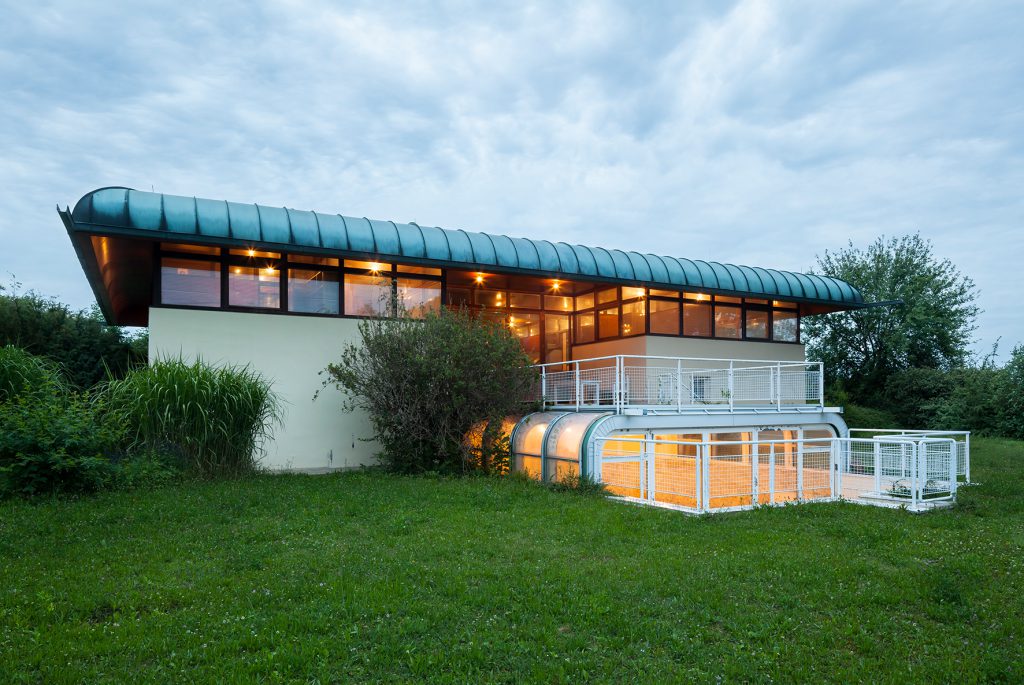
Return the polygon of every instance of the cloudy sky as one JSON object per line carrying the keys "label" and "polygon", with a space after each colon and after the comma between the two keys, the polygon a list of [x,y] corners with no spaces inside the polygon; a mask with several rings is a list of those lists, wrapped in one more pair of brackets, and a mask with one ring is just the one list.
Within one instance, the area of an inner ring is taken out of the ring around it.
{"label": "cloudy sky", "polygon": [[93,300],[55,209],[105,185],[342,213],[806,271],[825,250],[918,230],[976,281],[981,291],[980,349],[1002,336],[1004,348],[1024,339],[1024,319],[1019,312],[1024,271],[1024,4],[1009,2],[808,2],[450,3],[205,2],[59,3],[0,0],[0,275],[83,308]]}

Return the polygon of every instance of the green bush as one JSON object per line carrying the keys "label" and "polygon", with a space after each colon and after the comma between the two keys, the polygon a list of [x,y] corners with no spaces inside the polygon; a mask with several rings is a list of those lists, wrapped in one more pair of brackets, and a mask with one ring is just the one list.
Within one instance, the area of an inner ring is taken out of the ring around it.
{"label": "green bush", "polygon": [[240,475],[255,470],[266,443],[281,418],[281,403],[268,381],[248,367],[212,366],[200,360],[189,362],[179,359],[168,359],[131,371],[122,379],[109,381],[102,390],[110,417],[127,429],[129,449],[136,452],[179,454],[188,469],[202,475]]}
{"label": "green bush", "polygon": [[5,286],[0,286],[0,346],[13,345],[51,360],[59,365],[68,381],[80,389],[86,389],[105,379],[110,372],[119,377],[134,365],[147,360],[146,335],[133,336],[121,328],[107,325],[96,306],[89,310],[75,311],[64,304],[31,291],[21,292],[17,283]]}
{"label": "green bush", "polygon": [[502,451],[500,439],[491,434],[483,437],[489,446],[483,453],[467,435],[484,421],[489,426],[500,426],[504,418],[527,410],[526,402],[535,394],[536,374],[517,339],[502,325],[458,311],[444,309],[421,320],[407,318],[367,319],[360,323],[361,342],[345,345],[340,362],[327,367],[328,380],[346,394],[345,410],[361,409],[367,411],[382,449],[380,456],[385,468],[400,473],[500,471],[507,458],[495,456]]}
{"label": "green bush", "polygon": [[901,427],[891,412],[883,410],[854,404],[845,404],[844,409],[844,420],[850,428],[888,429]]}
{"label": "green bush", "polygon": [[912,428],[930,427],[936,424],[936,418],[943,404],[947,402],[955,386],[955,379],[949,371],[931,368],[914,368],[894,373],[887,379],[883,393],[883,402],[899,424]]}
{"label": "green bush", "polygon": [[62,394],[22,394],[0,404],[0,494],[18,494],[28,496],[53,493],[72,493],[93,491],[109,485],[115,480],[117,468],[109,458],[121,439],[121,430],[103,420],[101,410],[85,396],[77,393]]}
{"label": "green bush", "polygon": [[997,434],[1015,439],[1024,440],[1024,346],[1017,346],[1012,352],[1009,360],[1002,370],[1002,374],[996,389],[996,401],[999,419]]}

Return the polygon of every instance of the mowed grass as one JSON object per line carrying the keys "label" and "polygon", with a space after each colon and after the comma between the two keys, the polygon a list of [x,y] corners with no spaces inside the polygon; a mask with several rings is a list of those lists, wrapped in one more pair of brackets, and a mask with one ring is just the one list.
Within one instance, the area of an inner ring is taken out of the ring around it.
{"label": "mowed grass", "polygon": [[696,518],[669,511],[624,505],[595,496],[556,492],[520,480],[397,478],[368,472],[329,476],[270,476],[38,503],[0,503],[0,682],[274,682],[429,681],[433,682],[694,681],[1023,681],[1024,669],[1024,443],[975,440],[972,475],[982,484],[962,491],[959,508],[924,515],[846,504],[805,505]]}

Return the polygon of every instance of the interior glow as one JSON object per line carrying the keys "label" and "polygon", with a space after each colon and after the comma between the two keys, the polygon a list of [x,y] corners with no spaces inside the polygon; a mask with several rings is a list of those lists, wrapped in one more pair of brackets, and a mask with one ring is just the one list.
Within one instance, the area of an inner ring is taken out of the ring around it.
{"label": "interior glow", "polygon": [[373,273],[378,273],[383,270],[383,264],[375,262],[371,262],[369,270]]}
{"label": "interior glow", "polygon": [[484,281],[484,275],[481,273],[477,273],[475,277],[475,282],[478,284],[482,284]]}
{"label": "interior glow", "polygon": [[552,286],[553,290],[557,291],[560,290],[561,285],[560,281],[556,280],[555,279]]}
{"label": "interior glow", "polygon": [[250,258],[251,257],[255,256],[255,250],[251,248],[247,250],[247,253]]}

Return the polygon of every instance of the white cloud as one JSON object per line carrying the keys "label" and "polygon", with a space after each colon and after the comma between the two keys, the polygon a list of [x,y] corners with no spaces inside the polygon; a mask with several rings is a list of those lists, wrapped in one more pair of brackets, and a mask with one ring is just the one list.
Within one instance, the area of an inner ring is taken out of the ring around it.
{"label": "white cloud", "polygon": [[983,340],[1024,341],[1024,324],[1014,305],[1024,281],[1016,262],[1024,252],[1024,168],[1021,29],[1024,12],[1010,3],[965,4],[787,3],[752,0],[732,4],[489,4],[483,9],[459,3],[338,5],[314,0],[264,4],[5,4],[0,0],[0,213],[0,271],[13,271],[24,283],[83,307],[91,296],[52,206],[71,203],[91,188],[111,184],[596,244],[803,270],[824,250],[918,229],[982,287]]}

